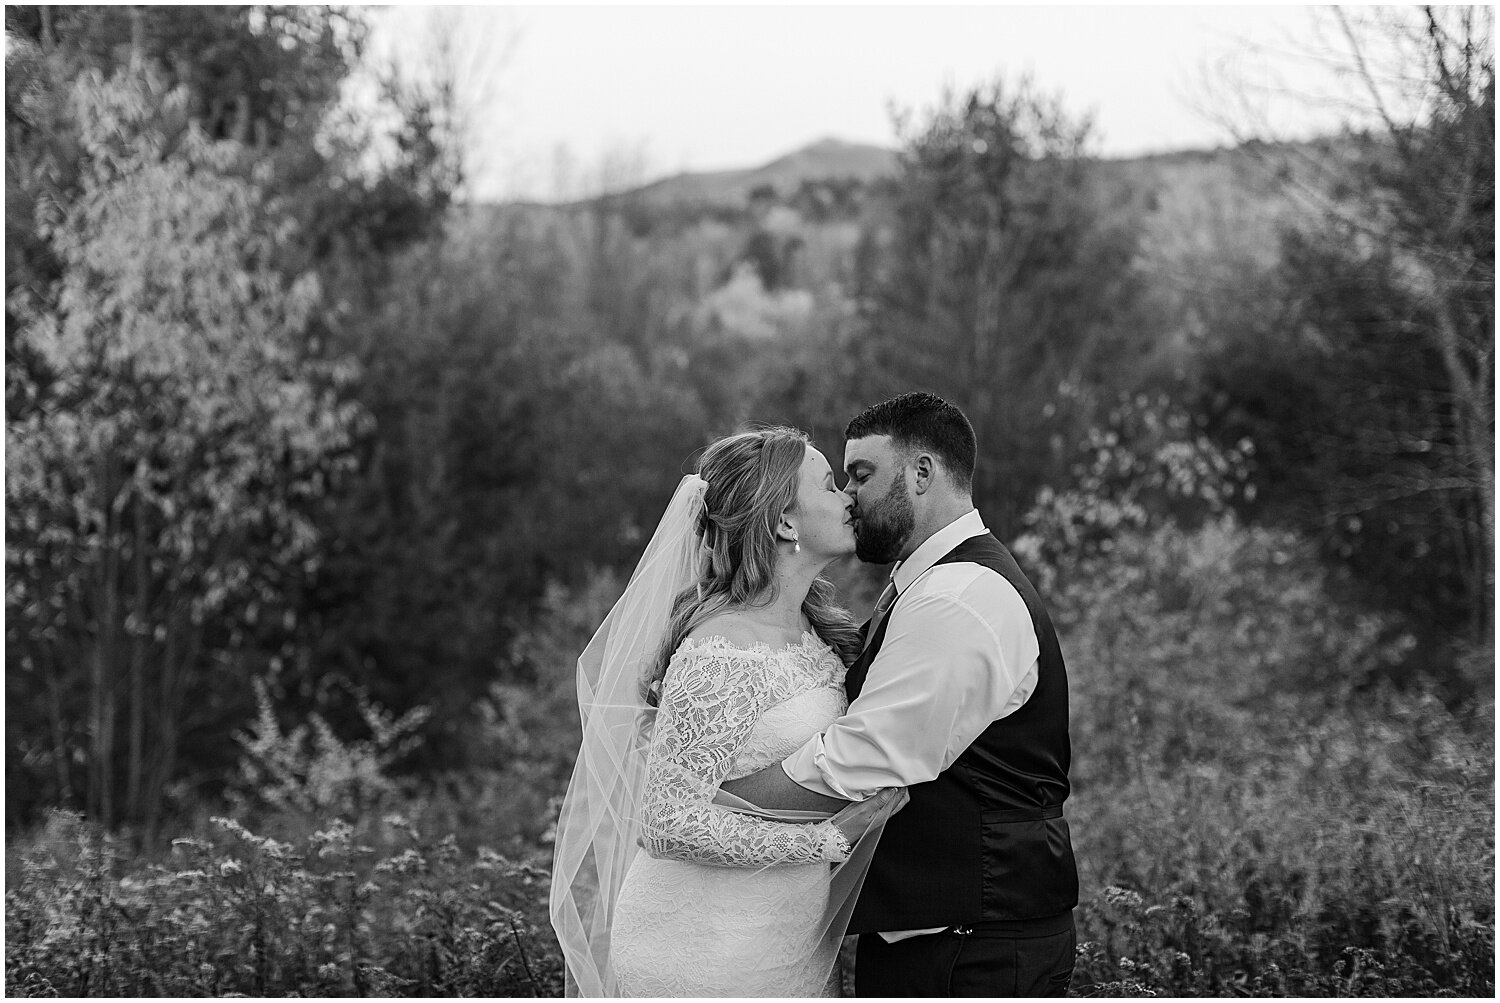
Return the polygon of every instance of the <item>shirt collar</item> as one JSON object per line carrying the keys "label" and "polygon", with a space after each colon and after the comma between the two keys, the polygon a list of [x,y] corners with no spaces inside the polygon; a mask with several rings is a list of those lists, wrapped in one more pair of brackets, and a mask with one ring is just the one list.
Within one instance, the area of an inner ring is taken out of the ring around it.
{"label": "shirt collar", "polygon": [[977,509],[972,509],[936,532],[916,548],[911,556],[894,567],[891,576],[899,595],[918,577],[927,571],[940,559],[965,540],[987,533],[987,529]]}

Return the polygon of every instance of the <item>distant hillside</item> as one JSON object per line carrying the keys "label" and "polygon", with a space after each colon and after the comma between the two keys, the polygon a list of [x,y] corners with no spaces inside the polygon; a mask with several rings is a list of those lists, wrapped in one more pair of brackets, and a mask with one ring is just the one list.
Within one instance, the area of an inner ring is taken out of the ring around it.
{"label": "distant hillside", "polygon": [[[685,172],[632,189],[577,203],[509,203],[510,208],[581,208],[586,205],[627,208],[631,211],[691,217],[699,213],[738,214],[746,210],[752,193],[770,188],[776,201],[787,202],[808,182],[858,182],[860,188],[898,175],[900,154],[895,149],[825,138],[757,167],[711,172]],[[1332,147],[1353,146],[1354,140],[1333,138],[1302,143],[1268,145],[1251,143],[1247,147],[1176,151],[1125,158],[1100,158],[1097,162],[1105,178],[1150,190],[1198,185],[1209,175],[1219,184],[1224,170],[1243,176],[1248,168],[1277,159],[1301,160],[1300,153],[1316,149],[1325,157]],[[477,214],[506,210],[506,205],[473,205]]]}
{"label": "distant hillside", "polygon": [[742,208],[752,192],[769,185],[781,199],[789,197],[806,181],[854,179],[866,183],[895,175],[897,168],[897,151],[886,148],[825,138],[756,168],[713,172],[679,174],[622,194],[618,198],[655,205],[689,205]]}
{"label": "distant hillside", "polygon": [[[825,139],[756,168],[678,175],[610,196],[569,204],[513,203],[468,206],[462,216],[475,233],[491,232],[513,221],[568,228],[600,211],[618,215],[641,252],[678,255],[704,291],[725,281],[736,262],[768,254],[767,247],[791,240],[800,247],[794,252],[781,247],[781,280],[792,285],[847,279],[860,236],[890,224],[892,190],[878,182],[897,178],[900,158],[895,150]],[[1285,145],[1250,144],[1235,148],[1181,151],[1093,162],[1094,194],[1104,212],[1138,214],[1140,267],[1145,271],[1176,278],[1193,273],[1210,249],[1231,242],[1242,260],[1269,267],[1279,253],[1282,228],[1297,219],[1298,210],[1285,191],[1284,180],[1314,161],[1357,157],[1361,141],[1346,138]]]}

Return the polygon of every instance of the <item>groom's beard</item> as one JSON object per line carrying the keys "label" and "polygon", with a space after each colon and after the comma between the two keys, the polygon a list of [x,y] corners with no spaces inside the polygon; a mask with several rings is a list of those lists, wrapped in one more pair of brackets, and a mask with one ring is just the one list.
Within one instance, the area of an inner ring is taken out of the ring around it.
{"label": "groom's beard", "polygon": [[904,469],[884,495],[872,505],[858,504],[855,524],[856,554],[857,558],[865,563],[888,564],[897,560],[903,547],[915,530],[915,518],[913,506],[907,492]]}

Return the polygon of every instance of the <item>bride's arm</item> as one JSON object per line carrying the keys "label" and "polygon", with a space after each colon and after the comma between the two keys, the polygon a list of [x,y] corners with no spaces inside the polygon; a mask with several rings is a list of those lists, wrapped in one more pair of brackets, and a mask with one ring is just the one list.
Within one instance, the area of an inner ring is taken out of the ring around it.
{"label": "bride's arm", "polygon": [[741,866],[843,860],[849,853],[849,840],[830,822],[785,823],[762,820],[712,804],[713,797],[764,709],[757,695],[764,682],[759,657],[732,650],[688,652],[678,657],[669,670],[652,741],[642,808],[642,844],[650,855],[727,866]]}
{"label": "bride's arm", "polygon": [[778,762],[753,773],[722,784],[722,789],[759,807],[768,809],[819,810],[836,812],[848,807],[850,801],[826,796],[808,789],[792,781]]}

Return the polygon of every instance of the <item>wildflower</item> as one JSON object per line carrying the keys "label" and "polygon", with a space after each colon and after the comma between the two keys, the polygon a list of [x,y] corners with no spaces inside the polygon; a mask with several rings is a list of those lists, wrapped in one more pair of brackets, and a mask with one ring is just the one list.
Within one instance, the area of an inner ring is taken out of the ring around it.
{"label": "wildflower", "polygon": [[1143,903],[1142,897],[1136,892],[1116,886],[1110,885],[1104,891],[1104,896],[1107,903],[1118,908],[1139,908]]}
{"label": "wildflower", "polygon": [[234,820],[219,816],[211,816],[210,821],[225,831],[260,850],[264,854],[273,859],[286,859],[292,855],[292,848],[290,844],[279,842],[271,838],[256,835]]}
{"label": "wildflower", "polygon": [[474,867],[479,870],[506,870],[512,866],[508,859],[487,846],[480,846],[477,851]]}
{"label": "wildflower", "polygon": [[422,855],[414,849],[408,848],[395,856],[379,862],[374,869],[380,873],[394,872],[400,874],[406,874],[420,871],[425,866],[426,862]]}
{"label": "wildflower", "polygon": [[404,832],[409,839],[417,843],[420,839],[420,835],[414,823],[404,815],[399,813],[389,813],[383,817],[384,823],[391,828]]}
{"label": "wildflower", "polygon": [[319,856],[326,856],[332,849],[332,844],[342,844],[347,845],[353,834],[353,828],[346,820],[336,818],[328,829],[315,831],[310,839],[312,843],[320,845]]}

